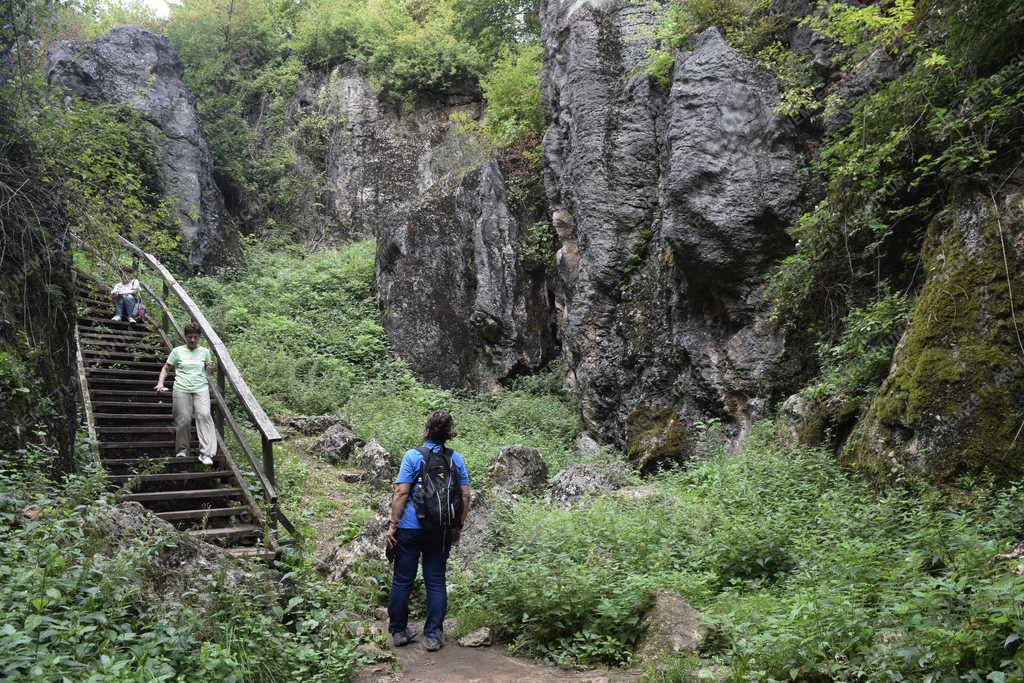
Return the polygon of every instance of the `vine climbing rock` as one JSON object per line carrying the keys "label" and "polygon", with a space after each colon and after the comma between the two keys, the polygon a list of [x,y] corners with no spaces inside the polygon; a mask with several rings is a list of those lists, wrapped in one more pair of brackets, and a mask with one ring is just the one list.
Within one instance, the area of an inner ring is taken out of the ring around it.
{"label": "vine climbing rock", "polygon": [[182,79],[184,67],[176,51],[167,38],[134,25],[116,27],[105,35],[91,41],[54,41],[48,51],[48,82],[90,102],[123,104],[131,108],[145,121],[153,125],[151,140],[163,153],[158,161],[162,194],[176,206],[184,248],[191,268],[202,269],[232,260],[240,254],[237,237],[221,218],[223,200],[212,176],[213,162],[205,134],[200,124],[194,97]]}

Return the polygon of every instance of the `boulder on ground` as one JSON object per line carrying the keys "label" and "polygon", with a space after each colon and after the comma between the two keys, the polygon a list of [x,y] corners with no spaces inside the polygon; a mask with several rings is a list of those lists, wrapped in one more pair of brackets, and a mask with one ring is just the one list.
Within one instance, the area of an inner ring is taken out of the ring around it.
{"label": "boulder on ground", "polygon": [[349,458],[357,447],[362,447],[366,443],[352,431],[349,425],[341,422],[328,429],[309,449],[309,453],[331,464],[337,464]]}
{"label": "boulder on ground", "polygon": [[301,415],[288,418],[284,421],[284,426],[304,436],[314,436],[322,433],[334,426],[339,424],[343,424],[351,430],[351,425],[347,423],[344,419],[337,415],[326,414],[322,415]]}
{"label": "boulder on ground", "polygon": [[395,475],[394,460],[392,454],[374,439],[364,445],[355,449],[351,459],[353,465],[365,471],[363,478],[374,486],[388,486],[392,481]]}
{"label": "boulder on ground", "polygon": [[543,486],[547,480],[547,466],[540,452],[536,449],[517,444],[502,447],[498,454],[493,457],[486,473],[486,479],[492,486],[504,488],[512,492],[522,491]]}
{"label": "boulder on ground", "polygon": [[626,477],[621,465],[612,464],[576,463],[558,472],[549,482],[549,489],[545,497],[546,503],[568,507],[589,498],[619,489],[626,483]]}
{"label": "boulder on ground", "polygon": [[353,567],[362,560],[374,560],[385,561],[386,535],[388,520],[386,516],[379,516],[371,520],[355,538],[345,545],[336,547],[319,560],[318,568],[322,574],[331,580],[335,581],[343,579]]}
{"label": "boulder on ground", "polygon": [[482,627],[473,631],[458,639],[458,644],[463,647],[482,647],[489,646],[492,642],[492,637],[491,630],[486,627]]}
{"label": "boulder on ground", "polygon": [[652,662],[665,658],[698,651],[708,635],[702,614],[695,609],[677,592],[665,588],[655,592],[653,605],[644,616],[649,626],[638,643],[635,654],[636,660],[641,663]]}
{"label": "boulder on ground", "polygon": [[601,450],[599,444],[590,436],[586,432],[582,432],[576,439],[574,444],[575,452],[580,455],[590,455],[598,453]]}

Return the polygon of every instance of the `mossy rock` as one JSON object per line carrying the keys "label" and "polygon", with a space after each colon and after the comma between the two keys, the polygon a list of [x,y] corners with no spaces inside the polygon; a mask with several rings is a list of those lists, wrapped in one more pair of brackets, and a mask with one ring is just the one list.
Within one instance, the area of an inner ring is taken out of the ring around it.
{"label": "mossy rock", "polygon": [[653,406],[642,403],[634,408],[626,419],[626,453],[630,460],[639,470],[647,472],[652,470],[660,463],[689,459],[694,453],[694,442],[680,417],[672,408],[665,406]]}
{"label": "mossy rock", "polygon": [[941,482],[965,474],[988,473],[1005,481],[1024,474],[1024,438],[1017,434],[1024,418],[1024,354],[1017,334],[1024,318],[1013,319],[1007,273],[1018,305],[1024,298],[1021,263],[1016,247],[1024,238],[1024,194],[1009,196],[997,215],[989,198],[980,194],[958,202],[936,217],[929,227],[922,256],[927,278],[914,304],[910,323],[896,350],[889,375],[843,449],[843,460],[882,477],[910,473]]}

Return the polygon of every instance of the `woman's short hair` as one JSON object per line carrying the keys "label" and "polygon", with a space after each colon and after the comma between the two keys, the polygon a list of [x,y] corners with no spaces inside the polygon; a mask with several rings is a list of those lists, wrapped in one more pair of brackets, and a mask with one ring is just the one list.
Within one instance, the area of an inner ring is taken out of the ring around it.
{"label": "woman's short hair", "polygon": [[197,322],[192,321],[185,326],[183,331],[186,336],[193,334],[201,335],[202,331],[200,326]]}
{"label": "woman's short hair", "polygon": [[430,412],[426,421],[425,428],[428,439],[437,443],[443,443],[456,435],[451,414],[443,410],[436,410]]}

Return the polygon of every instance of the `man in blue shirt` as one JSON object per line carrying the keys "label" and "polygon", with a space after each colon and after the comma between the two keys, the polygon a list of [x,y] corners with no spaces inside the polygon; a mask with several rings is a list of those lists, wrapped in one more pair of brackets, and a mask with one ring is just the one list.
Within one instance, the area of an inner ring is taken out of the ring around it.
{"label": "man in blue shirt", "polygon": [[[461,526],[469,510],[470,482],[467,469],[460,453],[449,450],[453,475],[457,477],[461,488],[462,504],[462,517],[458,529],[446,532],[423,529],[418,518],[412,496],[414,486],[418,487],[424,455],[418,450],[413,448],[405,453],[396,479],[390,510],[390,519],[387,534],[388,547],[395,549],[393,579],[389,601],[389,629],[395,646],[405,645],[414,640],[416,632],[408,628],[408,601],[421,557],[426,596],[425,648],[429,651],[439,650],[443,645],[443,623],[447,609],[446,564],[451,546],[459,541]],[[423,447],[434,453],[444,453],[444,443],[455,436],[452,416],[444,411],[434,411],[429,414],[425,427]]]}

